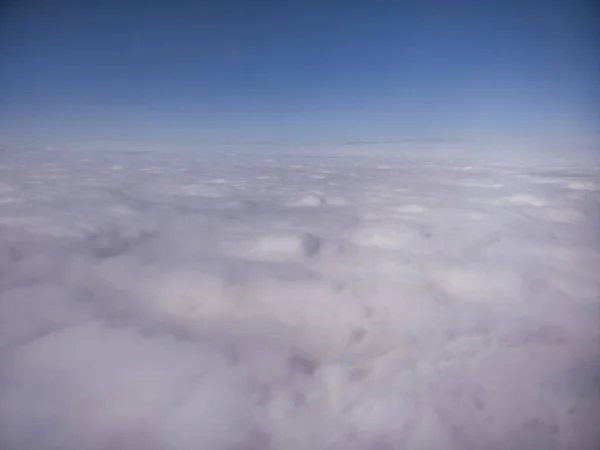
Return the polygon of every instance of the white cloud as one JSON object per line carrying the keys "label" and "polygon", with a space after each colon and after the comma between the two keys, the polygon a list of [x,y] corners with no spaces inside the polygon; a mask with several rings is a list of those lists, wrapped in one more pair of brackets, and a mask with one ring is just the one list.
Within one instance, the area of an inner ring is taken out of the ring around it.
{"label": "white cloud", "polygon": [[4,449],[332,449],[596,448],[600,435],[594,420],[600,414],[599,365],[600,279],[592,268],[600,258],[596,191],[591,189],[598,171],[593,164],[513,166],[470,161],[466,172],[464,162],[375,159],[294,158],[209,160],[150,154],[64,154],[49,162],[43,154],[9,155],[0,167],[0,447]]}

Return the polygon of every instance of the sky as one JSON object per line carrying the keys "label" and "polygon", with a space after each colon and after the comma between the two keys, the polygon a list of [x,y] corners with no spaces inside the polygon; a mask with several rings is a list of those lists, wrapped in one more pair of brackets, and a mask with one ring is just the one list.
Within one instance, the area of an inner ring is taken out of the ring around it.
{"label": "sky", "polygon": [[49,145],[120,142],[207,146],[216,145],[251,146],[338,145],[355,147],[374,143],[490,141],[517,138],[560,142],[598,136],[600,93],[593,24],[597,15],[588,1],[437,2],[367,1],[143,1],[89,1],[23,0],[2,3],[0,18],[0,145]]}

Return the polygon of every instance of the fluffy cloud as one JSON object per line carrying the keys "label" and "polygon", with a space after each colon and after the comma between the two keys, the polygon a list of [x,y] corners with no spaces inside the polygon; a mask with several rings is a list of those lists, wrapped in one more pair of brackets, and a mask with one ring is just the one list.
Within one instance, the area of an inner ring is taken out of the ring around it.
{"label": "fluffy cloud", "polygon": [[[307,159],[196,159],[147,153],[80,156],[66,153],[51,161],[42,154],[4,155],[0,173],[0,447],[8,449],[333,449],[596,448],[600,435],[593,419],[600,414],[598,321],[600,281],[591,267],[599,267],[597,166],[543,163],[527,167],[469,162],[469,167],[455,161]],[[579,220],[553,220],[568,213]]]}

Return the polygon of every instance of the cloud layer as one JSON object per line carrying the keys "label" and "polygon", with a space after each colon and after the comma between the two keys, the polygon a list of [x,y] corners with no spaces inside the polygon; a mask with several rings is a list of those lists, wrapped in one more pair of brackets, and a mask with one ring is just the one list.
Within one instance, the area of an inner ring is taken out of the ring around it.
{"label": "cloud layer", "polygon": [[314,158],[197,158],[159,154],[3,154],[0,163],[0,448],[24,450],[69,449],[472,449],[595,449],[600,439],[595,419],[600,413],[599,375],[600,261],[598,166],[547,160],[531,165],[469,161]]}

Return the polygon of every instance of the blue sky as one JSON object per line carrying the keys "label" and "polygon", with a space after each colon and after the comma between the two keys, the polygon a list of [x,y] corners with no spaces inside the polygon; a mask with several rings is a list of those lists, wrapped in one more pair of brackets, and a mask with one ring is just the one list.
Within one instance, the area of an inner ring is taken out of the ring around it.
{"label": "blue sky", "polygon": [[178,142],[253,144],[274,143],[284,145],[424,140],[478,140],[520,136],[536,139],[566,139],[594,135],[598,126],[598,82],[591,2],[565,1],[444,2],[430,1],[214,1],[23,1],[4,2],[0,23],[0,138],[12,143],[59,145],[63,142],[97,141]]}

